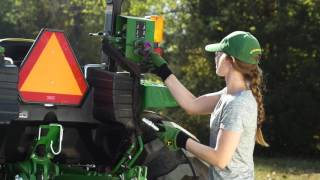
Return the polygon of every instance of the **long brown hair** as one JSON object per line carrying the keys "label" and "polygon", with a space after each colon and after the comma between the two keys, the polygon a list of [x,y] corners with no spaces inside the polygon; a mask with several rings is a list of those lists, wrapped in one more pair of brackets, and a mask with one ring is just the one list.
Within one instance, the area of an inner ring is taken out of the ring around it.
{"label": "long brown hair", "polygon": [[269,147],[269,145],[264,139],[261,128],[262,128],[262,124],[265,120],[265,111],[263,103],[263,93],[262,95],[263,87],[263,73],[261,69],[258,65],[254,64],[249,64],[242,62],[232,57],[229,58],[232,60],[232,64],[234,68],[243,74],[245,79],[249,82],[249,87],[251,90],[257,102],[258,106],[258,116],[257,123],[256,142],[259,144],[266,147]]}

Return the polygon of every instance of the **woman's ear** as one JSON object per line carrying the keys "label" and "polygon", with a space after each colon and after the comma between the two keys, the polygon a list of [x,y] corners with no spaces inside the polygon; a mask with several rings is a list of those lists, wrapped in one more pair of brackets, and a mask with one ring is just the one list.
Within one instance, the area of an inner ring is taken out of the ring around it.
{"label": "woman's ear", "polygon": [[235,58],[232,56],[227,56],[227,59],[226,59],[230,67],[233,67],[231,68],[235,69],[234,64],[235,66],[236,61],[235,63]]}

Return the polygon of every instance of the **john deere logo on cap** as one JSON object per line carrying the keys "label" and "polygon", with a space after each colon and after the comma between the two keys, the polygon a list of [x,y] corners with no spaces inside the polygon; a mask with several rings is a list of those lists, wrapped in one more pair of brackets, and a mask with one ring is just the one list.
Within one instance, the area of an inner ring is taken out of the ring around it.
{"label": "john deere logo on cap", "polygon": [[256,52],[262,52],[262,50],[260,49],[252,49],[250,52],[250,54],[252,54]]}

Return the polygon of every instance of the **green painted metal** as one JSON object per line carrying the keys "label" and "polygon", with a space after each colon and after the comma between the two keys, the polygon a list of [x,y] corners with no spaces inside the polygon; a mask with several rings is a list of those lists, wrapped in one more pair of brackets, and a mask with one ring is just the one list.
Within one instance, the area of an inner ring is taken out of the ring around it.
{"label": "green painted metal", "polygon": [[27,180],[37,180],[41,175],[41,179],[46,180],[50,179],[55,176],[60,174],[59,167],[55,164],[51,162],[55,154],[60,154],[63,129],[61,125],[57,124],[51,124],[49,125],[41,125],[39,129],[39,134],[29,159],[24,161],[13,164],[8,164],[8,170],[12,176],[16,179]]}
{"label": "green painted metal", "polygon": [[131,158],[131,153],[135,147],[136,145],[134,142],[126,152],[125,154],[118,163],[112,171],[112,174],[117,175],[115,174],[120,174],[122,169],[126,167],[127,166],[121,166],[127,163],[126,162]]}
{"label": "green painted metal", "polygon": [[134,42],[138,39],[143,39],[151,43],[151,44],[153,48],[154,36],[155,26],[155,22],[152,20],[144,18],[141,18],[129,16],[118,16],[116,22],[116,37],[122,37],[121,42],[119,42],[121,47],[120,51],[124,52],[125,57],[135,62],[139,62],[143,59],[142,58],[134,53]]}
{"label": "green painted metal", "polygon": [[136,149],[137,143],[137,142],[134,142],[126,152],[119,162],[112,171],[112,174],[115,175],[123,173],[126,170],[132,168],[134,163],[135,163],[137,159],[141,154],[143,150],[144,146],[141,135],[137,137],[138,144],[138,149]]}
{"label": "green painted metal", "polygon": [[167,87],[160,82],[155,82],[148,80],[142,80],[141,82],[142,88],[140,89],[144,92],[140,93],[143,94],[143,109],[153,108],[157,108],[161,109],[169,107],[177,107],[178,105],[174,98]]}
{"label": "green painted metal", "polygon": [[48,125],[41,125],[39,129],[39,132],[37,142],[33,150],[31,157],[35,159],[39,159],[40,160],[45,158],[46,155],[47,159],[51,159],[56,155],[60,153],[63,133],[63,127],[59,124],[50,124]]}
{"label": "green painted metal", "polygon": [[[106,173],[99,173],[95,171],[90,171],[77,167],[71,167],[63,165],[58,165],[53,163],[52,160],[54,156],[59,154],[61,149],[61,144],[63,136],[63,127],[58,124],[52,124],[48,125],[41,125],[39,129],[39,134],[29,158],[25,161],[6,165],[5,170],[8,174],[7,178],[10,180],[12,179],[19,180],[90,180],[129,180],[133,179],[138,180],[146,180],[147,176],[147,167],[141,166],[132,166],[143,151],[143,145],[142,138],[138,136],[136,142],[134,142],[120,162],[118,163],[116,171],[114,171],[114,175]],[[138,141],[138,150],[136,147]]]}
{"label": "green painted metal", "polygon": [[104,173],[106,174],[100,173],[98,173],[94,171],[85,171],[82,169],[75,170],[73,169],[71,173],[70,169],[70,167],[65,168],[65,170],[60,170],[64,173],[60,173],[63,175],[59,175],[53,178],[53,180],[73,180],[71,179],[78,180],[133,180],[131,179],[140,180],[146,180],[147,176],[147,168],[143,166],[135,166],[120,174],[116,176],[112,176],[111,174]]}
{"label": "green painted metal", "polygon": [[63,175],[55,177],[53,180],[120,180],[122,179],[118,178],[110,176],[88,176],[78,175],[74,175],[66,174],[68,175]]}
{"label": "green painted metal", "polygon": [[89,171],[82,169],[84,168],[76,167],[71,167],[63,165],[60,166],[61,174],[53,178],[55,180],[118,180],[121,178],[117,177],[112,177],[111,174],[97,173],[99,172],[93,171]]}
{"label": "green painted metal", "polygon": [[5,51],[5,48],[1,46],[0,47],[0,67],[4,66],[5,63],[4,60],[5,62],[4,58],[5,54],[4,55]]}
{"label": "green painted metal", "polygon": [[133,178],[138,177],[138,180],[147,180],[147,167],[143,166],[136,166],[136,167],[129,169],[125,174],[124,173],[122,177],[127,180],[131,180]]}
{"label": "green painted metal", "polygon": [[0,46],[0,55],[4,55],[5,49],[4,47]]}
{"label": "green painted metal", "polygon": [[146,180],[147,176],[147,168],[143,166],[136,166],[129,168],[123,172],[117,175],[113,176],[111,174],[105,173],[99,173],[95,171],[87,171],[80,168],[61,166],[60,165],[61,171],[61,175],[59,175],[53,178],[53,180],[73,180],[71,179],[78,180],[133,180],[131,179],[140,180]]}
{"label": "green painted metal", "polygon": [[142,139],[142,137],[140,136],[137,137],[138,143],[138,149],[137,151],[132,158],[128,163],[128,167],[130,168],[134,166],[133,165],[141,154],[143,150],[144,146]]}

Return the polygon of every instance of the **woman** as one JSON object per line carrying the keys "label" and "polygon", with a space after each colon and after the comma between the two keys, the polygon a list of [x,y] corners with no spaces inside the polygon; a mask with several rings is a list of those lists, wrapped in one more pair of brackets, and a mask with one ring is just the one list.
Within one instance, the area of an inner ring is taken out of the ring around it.
{"label": "woman", "polygon": [[210,164],[209,179],[254,179],[254,172],[253,153],[255,141],[264,146],[269,146],[264,140],[261,131],[261,125],[264,120],[264,108],[262,102],[261,81],[262,83],[262,73],[258,65],[261,55],[261,48],[257,39],[251,33],[240,31],[236,31],[223,38],[220,43],[206,45],[205,50],[211,52],[215,52],[216,74],[225,78],[226,86],[221,91],[196,97],[179,82],[175,75],[172,74],[165,61],[157,54],[151,52],[151,59],[157,68],[155,74],[161,77],[180,106],[190,114],[211,114],[210,123],[210,146],[203,145],[194,140],[184,133],[176,129],[169,127],[165,127],[166,131],[158,135],[169,147],[168,140],[173,139],[175,148],[184,148],[194,154],[194,155]]}

